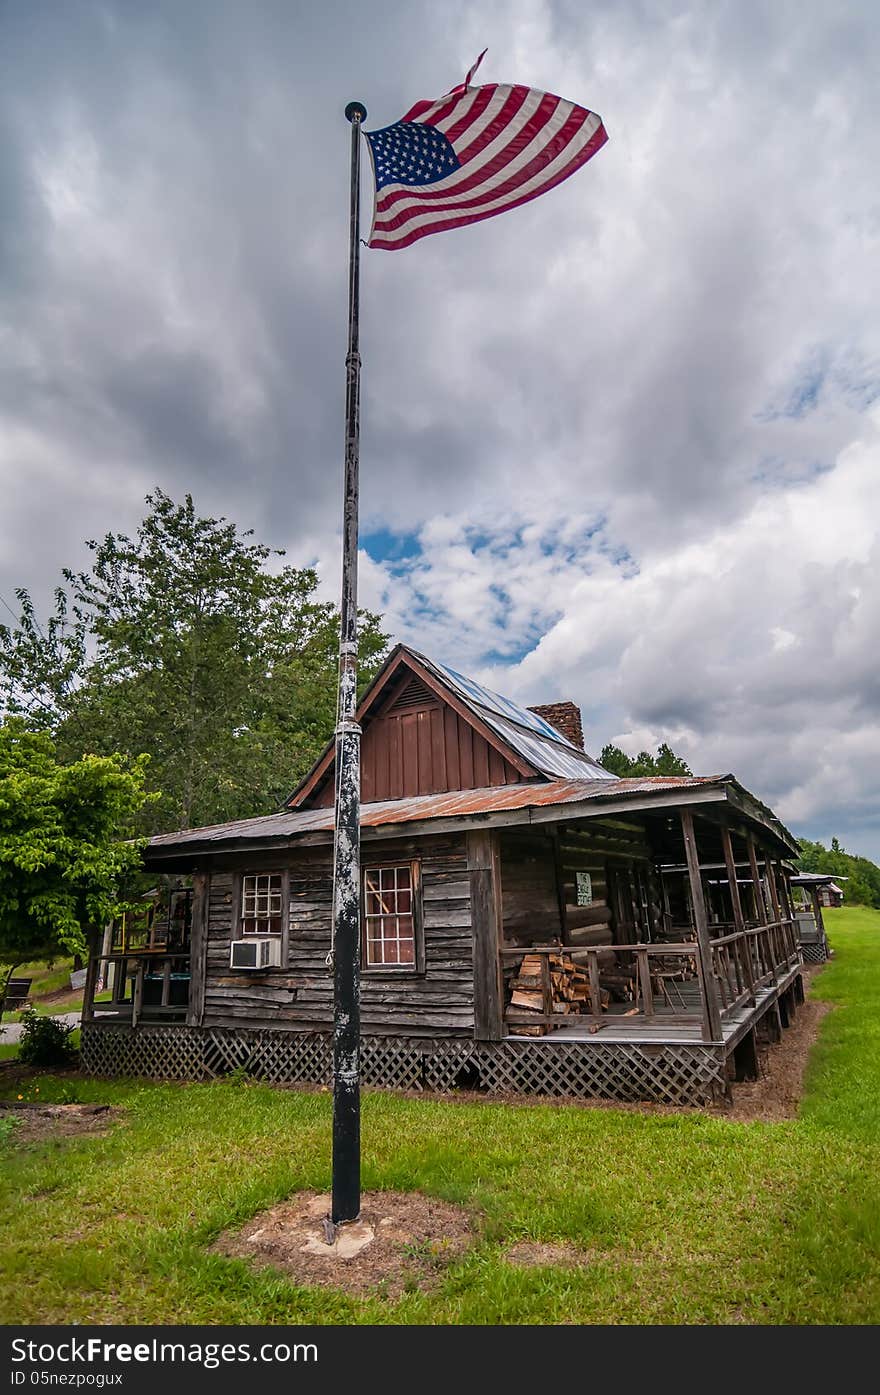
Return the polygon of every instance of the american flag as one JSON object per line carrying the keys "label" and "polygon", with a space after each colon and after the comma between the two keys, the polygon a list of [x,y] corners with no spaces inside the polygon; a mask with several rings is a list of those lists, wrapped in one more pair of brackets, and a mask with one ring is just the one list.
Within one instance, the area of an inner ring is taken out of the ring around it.
{"label": "american flag", "polygon": [[427,235],[459,227],[499,214],[539,196],[575,172],[600,149],[608,137],[598,115],[546,92],[517,85],[494,84],[472,87],[471,80],[485,54],[481,54],[463,82],[438,100],[418,102],[400,121],[383,129],[365,133],[371,155],[375,181],[375,204],[369,247],[390,250],[403,248]]}

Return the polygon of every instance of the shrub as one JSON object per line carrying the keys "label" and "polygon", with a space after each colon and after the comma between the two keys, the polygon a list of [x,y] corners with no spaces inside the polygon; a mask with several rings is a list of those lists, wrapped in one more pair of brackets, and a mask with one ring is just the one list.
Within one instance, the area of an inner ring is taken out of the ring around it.
{"label": "shrub", "polygon": [[56,1067],[70,1065],[76,1056],[70,1040],[74,1027],[50,1016],[39,1016],[34,1009],[29,1007],[22,1014],[22,1029],[19,1046],[18,1059],[20,1063],[43,1067]]}

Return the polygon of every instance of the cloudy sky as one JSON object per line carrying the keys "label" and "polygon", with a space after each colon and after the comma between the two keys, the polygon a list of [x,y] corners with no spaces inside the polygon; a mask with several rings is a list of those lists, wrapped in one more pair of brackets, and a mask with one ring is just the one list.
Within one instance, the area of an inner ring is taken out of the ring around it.
{"label": "cloudy sky", "polygon": [[732,770],[798,832],[880,858],[880,271],[880,12],[874,0],[413,0],[185,0],[0,0],[0,595],[9,603],[16,585],[47,599],[61,566],[81,563],[85,537],[134,528],[153,484],[241,522],[337,587],[346,295],[349,98],[364,100],[374,129],[459,82],[481,48],[489,49],[478,79],[541,86],[601,113],[611,141],[582,171],[546,196],[500,218],[363,259],[362,600],[383,611],[391,633],[529,703],[570,696],[581,704],[591,749],[613,739],[631,751],[667,740],[702,774]]}

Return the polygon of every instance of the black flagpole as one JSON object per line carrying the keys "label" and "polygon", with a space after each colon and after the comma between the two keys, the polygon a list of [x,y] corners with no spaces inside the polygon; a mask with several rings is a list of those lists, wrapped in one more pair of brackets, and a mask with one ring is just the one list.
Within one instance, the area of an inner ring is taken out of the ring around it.
{"label": "black flagpole", "polygon": [[334,1074],[331,1223],[355,1220],[360,1212],[360,1100],[359,1077],[360,996],[359,969],[360,939],[360,728],[356,720],[357,698],[357,589],[360,361],[359,350],[359,189],[361,125],[367,114],[363,104],[351,101],[344,112],[351,125],[351,175],[348,348],[346,359],[346,417],[342,580],[336,753],[336,797],[334,854],[333,935],[334,1009]]}

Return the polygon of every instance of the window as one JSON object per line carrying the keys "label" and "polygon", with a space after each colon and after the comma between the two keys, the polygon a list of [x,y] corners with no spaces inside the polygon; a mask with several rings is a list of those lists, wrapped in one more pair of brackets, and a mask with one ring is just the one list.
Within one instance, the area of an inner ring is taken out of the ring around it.
{"label": "window", "polygon": [[282,875],[278,873],[245,875],[242,879],[240,931],[244,935],[281,935],[283,923],[283,896]]}
{"label": "window", "polygon": [[364,965],[365,969],[384,968],[422,972],[418,895],[419,891],[419,863],[398,864],[364,869]]}

